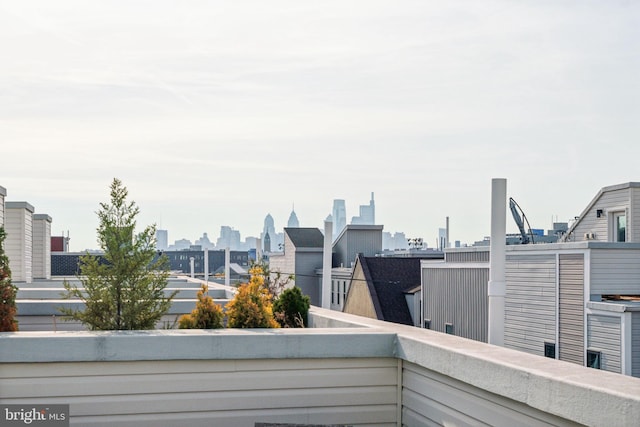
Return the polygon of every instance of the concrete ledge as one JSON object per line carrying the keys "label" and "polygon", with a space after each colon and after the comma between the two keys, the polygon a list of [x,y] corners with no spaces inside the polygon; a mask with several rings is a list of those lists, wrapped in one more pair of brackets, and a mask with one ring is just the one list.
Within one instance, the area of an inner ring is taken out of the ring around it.
{"label": "concrete ledge", "polygon": [[347,358],[394,357],[395,334],[363,329],[355,330],[351,328],[347,332],[343,330],[299,329],[244,329],[139,331],[85,332],[34,332],[0,333],[0,363],[23,363],[164,360],[240,359],[335,358]]}

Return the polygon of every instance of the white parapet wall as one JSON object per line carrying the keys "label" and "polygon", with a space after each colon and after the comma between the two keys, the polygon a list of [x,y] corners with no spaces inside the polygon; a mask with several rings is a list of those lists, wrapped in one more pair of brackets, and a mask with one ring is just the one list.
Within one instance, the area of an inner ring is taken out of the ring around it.
{"label": "white parapet wall", "polygon": [[33,250],[32,260],[33,266],[32,270],[34,279],[51,279],[51,228],[52,218],[46,214],[33,214],[33,241],[32,252]]}
{"label": "white parapet wall", "polygon": [[418,328],[387,323],[313,307],[310,314],[310,329],[214,330],[169,330],[114,332],[38,332],[0,333],[0,404],[24,402],[70,404],[72,425],[93,426],[250,426],[257,422],[394,426],[451,425],[634,425],[640,417],[640,380]]}
{"label": "white parapet wall", "polygon": [[5,202],[5,230],[7,234],[5,242],[5,252],[9,259],[9,263],[12,273],[12,282],[19,282],[32,283],[33,274],[32,276],[33,217],[34,207],[26,202]]}

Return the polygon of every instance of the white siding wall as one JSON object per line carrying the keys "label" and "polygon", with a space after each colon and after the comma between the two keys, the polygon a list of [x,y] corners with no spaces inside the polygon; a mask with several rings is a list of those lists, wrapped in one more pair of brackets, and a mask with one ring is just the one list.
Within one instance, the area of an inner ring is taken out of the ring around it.
{"label": "white siding wall", "polygon": [[572,426],[576,424],[560,418],[541,412],[509,399],[485,391],[409,362],[403,362],[402,418],[403,426],[413,427],[434,426],[552,426]]}
{"label": "white siding wall", "polygon": [[7,237],[5,241],[5,250],[9,259],[10,267],[12,271],[12,280],[15,282],[22,282],[31,283],[32,281],[32,220],[33,212],[28,209],[22,208],[15,208],[7,206],[5,214],[5,228],[7,233]]}
{"label": "white siding wall", "polygon": [[607,249],[591,249],[591,294],[612,294],[635,295],[640,294],[640,250],[624,249],[625,250]]}
{"label": "white siding wall", "polygon": [[352,359],[294,359],[167,361],[5,364],[0,367],[3,404],[22,403],[25,398],[41,404],[70,403],[72,425],[140,427],[199,426],[253,426],[255,422],[280,422],[314,424],[339,424],[378,426],[396,426],[398,411],[398,361],[392,358]]}
{"label": "white siding wall", "polygon": [[636,377],[640,377],[640,312],[632,312],[632,351],[632,376]]}
{"label": "white siding wall", "polygon": [[538,355],[544,355],[544,341],[555,342],[556,334],[556,259],[555,254],[545,255],[532,255],[524,253],[517,255],[507,255],[506,266],[505,327],[504,346]]}
{"label": "white siding wall", "polygon": [[51,279],[51,219],[46,215],[33,215],[33,278],[38,279]]}
{"label": "white siding wall", "polygon": [[[630,188],[604,192],[601,196],[587,212],[583,216],[573,232],[572,241],[584,241],[584,233],[595,233],[597,241],[610,241],[609,236],[607,209],[614,207],[621,207],[628,208],[630,201]],[[604,213],[599,219],[596,214],[598,209],[603,209]]]}
{"label": "white siding wall", "polygon": [[[293,274],[295,271],[295,248],[287,234],[285,232],[284,237],[284,254],[272,255],[269,258],[269,268],[272,274],[277,272],[282,273],[281,277],[286,278],[289,274]],[[296,286],[295,279],[289,282],[289,286],[291,287]]]}
{"label": "white siding wall", "polygon": [[628,241],[633,242],[640,242],[640,188],[634,187],[630,189],[631,193],[631,200],[630,217],[627,224],[628,228]]}
{"label": "white siding wall", "polygon": [[601,351],[601,369],[612,372],[621,373],[621,319],[618,317],[590,314],[587,318],[588,329],[587,334],[587,348]]}

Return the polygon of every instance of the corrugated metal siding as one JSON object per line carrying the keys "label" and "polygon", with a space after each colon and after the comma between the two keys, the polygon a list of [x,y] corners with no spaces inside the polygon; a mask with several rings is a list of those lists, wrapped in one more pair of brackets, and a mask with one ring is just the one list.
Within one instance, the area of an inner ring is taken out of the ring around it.
{"label": "corrugated metal siding", "polygon": [[398,414],[398,363],[396,359],[296,359],[113,362],[75,363],[7,364],[0,366],[0,380],[2,387],[2,403],[7,404],[27,401],[71,404],[71,425],[140,427],[171,426],[253,426],[255,422],[282,422],[308,424],[340,424],[376,426],[395,426]]}
{"label": "corrugated metal siding", "polygon": [[608,215],[603,215],[597,219],[596,210],[601,209],[605,210],[615,207],[621,207],[628,208],[630,201],[629,188],[604,192],[589,211],[585,213],[576,227],[573,232],[572,241],[584,241],[584,233],[596,233],[596,241],[609,241],[608,231]]}
{"label": "corrugated metal siding", "polygon": [[516,255],[507,255],[506,264],[505,326],[504,347],[515,349],[538,355],[544,355],[544,341],[555,342],[556,332],[556,261],[555,254],[547,255],[533,255],[524,253]]}
{"label": "corrugated metal siding", "polygon": [[632,312],[632,353],[632,376],[636,377],[640,377],[640,312]]}
{"label": "corrugated metal siding", "polygon": [[621,327],[620,318],[616,317],[599,315],[588,315],[587,323],[588,323],[587,341],[589,349],[595,349],[601,351],[601,369],[617,373],[621,373]]}
{"label": "corrugated metal siding", "polygon": [[439,426],[564,426],[574,426],[578,424],[539,411],[523,404],[474,387],[408,362],[403,362],[402,397],[402,425],[408,427]]}
{"label": "corrugated metal siding", "polygon": [[466,262],[470,263],[481,262],[490,262],[490,253],[488,249],[483,251],[459,251],[445,252],[445,258],[446,262]]}
{"label": "corrugated metal siding", "polygon": [[558,311],[559,319],[558,326],[559,330],[558,336],[559,340],[558,347],[559,359],[577,364],[584,365],[584,254],[560,254],[559,259],[559,303]]}
{"label": "corrugated metal siding", "polygon": [[487,288],[489,277],[489,268],[432,268],[423,268],[423,291],[424,319],[431,320],[431,329],[440,332],[445,332],[445,323],[453,323],[455,335],[484,342],[488,341],[488,311]]}
{"label": "corrugated metal siding", "polygon": [[591,249],[591,294],[611,294],[634,295],[640,294],[640,250],[634,249]]}

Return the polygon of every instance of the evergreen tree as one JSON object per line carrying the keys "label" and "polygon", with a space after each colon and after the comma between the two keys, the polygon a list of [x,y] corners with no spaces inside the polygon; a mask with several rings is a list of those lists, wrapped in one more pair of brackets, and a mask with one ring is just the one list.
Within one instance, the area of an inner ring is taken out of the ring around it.
{"label": "evergreen tree", "polygon": [[295,285],[295,287],[284,290],[274,302],[273,309],[277,322],[283,327],[295,328],[296,327],[306,327],[308,324],[308,313],[310,305],[310,299],[308,295],[303,295],[301,289]]}
{"label": "evergreen tree", "polygon": [[162,316],[169,310],[173,298],[177,291],[165,298],[164,291],[168,282],[169,270],[166,256],[156,257],[155,225],[148,226],[140,233],[135,234],[136,218],[140,210],[133,201],[127,201],[128,192],[120,180],[114,179],[110,188],[110,203],[101,203],[98,213],[99,225],[97,230],[99,247],[104,251],[103,261],[98,257],[87,254],[80,258],[80,272],[79,279],[84,289],[79,289],[76,285],[65,281],[66,298],[77,298],[83,301],[86,307],[82,310],[62,309],[63,314],[81,322],[93,330],[126,330],[153,329]]}
{"label": "evergreen tree", "polygon": [[4,242],[6,235],[4,228],[0,226],[0,332],[10,332],[18,330],[17,322],[14,318],[17,310],[15,301],[17,292],[17,288],[11,283],[11,271],[9,267],[9,261],[4,251]]}

